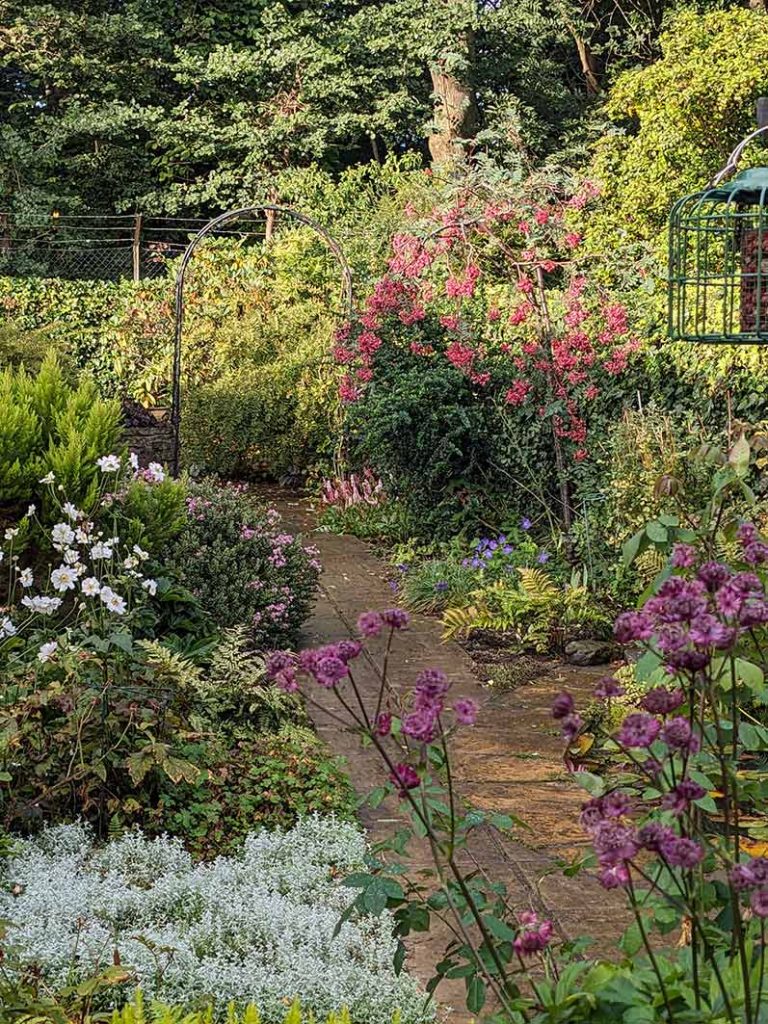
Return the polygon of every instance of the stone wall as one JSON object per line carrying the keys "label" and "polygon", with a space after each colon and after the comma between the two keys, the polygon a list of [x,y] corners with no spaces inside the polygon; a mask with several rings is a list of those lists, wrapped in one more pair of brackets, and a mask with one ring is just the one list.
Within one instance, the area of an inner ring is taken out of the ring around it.
{"label": "stone wall", "polygon": [[135,451],[143,468],[150,462],[157,462],[167,467],[173,463],[174,443],[174,432],[170,422],[164,421],[151,426],[132,426],[125,429],[126,442],[130,451]]}

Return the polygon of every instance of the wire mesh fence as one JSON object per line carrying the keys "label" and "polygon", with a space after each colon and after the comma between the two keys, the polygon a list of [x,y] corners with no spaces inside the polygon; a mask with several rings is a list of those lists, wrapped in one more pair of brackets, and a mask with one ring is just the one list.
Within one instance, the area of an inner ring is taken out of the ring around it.
{"label": "wire mesh fence", "polygon": [[[103,216],[54,214],[20,219],[0,210],[0,275],[117,281],[121,279],[146,280],[166,276],[170,260],[182,255],[191,239],[207,222],[207,218],[146,217],[140,214]],[[274,226],[265,217],[216,233],[261,241],[270,234]]]}

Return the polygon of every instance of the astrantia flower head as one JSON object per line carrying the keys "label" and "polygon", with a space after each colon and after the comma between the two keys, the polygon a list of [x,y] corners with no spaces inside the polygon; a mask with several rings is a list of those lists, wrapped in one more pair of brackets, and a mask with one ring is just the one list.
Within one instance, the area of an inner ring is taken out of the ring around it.
{"label": "astrantia flower head", "polygon": [[665,723],[661,731],[661,738],[670,748],[683,750],[688,748],[692,735],[692,731],[688,719],[682,716],[678,716]]}
{"label": "astrantia flower head", "polygon": [[693,546],[686,544],[676,544],[673,549],[670,561],[673,567],[680,568],[690,568],[694,566],[696,559],[696,551]]}
{"label": "astrantia flower head", "polygon": [[658,736],[661,726],[657,719],[646,713],[638,712],[629,715],[623,722],[618,734],[618,741],[623,746],[631,748],[648,748]]}
{"label": "astrantia flower head", "polygon": [[530,955],[543,951],[550,943],[555,927],[550,919],[539,922],[536,912],[527,911],[519,914],[520,928],[513,944],[516,953],[521,956]]}
{"label": "astrantia flower head", "polygon": [[402,609],[396,608],[386,610],[381,613],[381,619],[386,625],[395,630],[403,630],[407,628],[410,622],[410,617],[408,613]]}
{"label": "astrantia flower head", "polygon": [[572,695],[564,691],[554,698],[552,705],[552,717],[557,720],[563,719],[572,714],[575,708],[574,701]]}
{"label": "astrantia flower head", "polygon": [[703,858],[704,852],[701,846],[695,841],[686,837],[674,837],[662,842],[660,852],[671,866],[684,868],[689,870],[697,866]]}
{"label": "astrantia flower head", "polygon": [[614,635],[620,643],[649,640],[653,634],[653,620],[647,612],[641,611],[637,612],[627,612],[618,616],[614,628]]}
{"label": "astrantia flower head", "polygon": [[599,680],[594,692],[594,696],[598,699],[609,699],[621,696],[626,692],[624,687],[620,685],[616,679],[610,676],[605,676]]}
{"label": "astrantia flower head", "polygon": [[680,707],[685,702],[685,693],[681,688],[670,690],[664,687],[657,687],[648,691],[640,702],[642,708],[651,714],[658,715],[664,715],[670,713]]}
{"label": "astrantia flower head", "polygon": [[274,679],[278,673],[290,668],[293,668],[295,664],[295,658],[287,652],[281,651],[273,651],[267,659],[266,674],[269,679]]}
{"label": "astrantia flower head", "polygon": [[406,763],[401,762],[394,765],[393,771],[390,776],[391,781],[397,786],[401,796],[405,794],[408,790],[415,788],[419,785],[419,776],[413,767]]}
{"label": "astrantia flower head", "polygon": [[474,725],[476,720],[478,708],[475,701],[469,698],[460,698],[454,702],[453,707],[454,714],[457,722],[462,725]]}
{"label": "astrantia flower head", "polygon": [[362,613],[358,618],[357,623],[358,629],[362,636],[370,638],[378,636],[383,628],[383,621],[382,617],[378,612],[372,611]]}

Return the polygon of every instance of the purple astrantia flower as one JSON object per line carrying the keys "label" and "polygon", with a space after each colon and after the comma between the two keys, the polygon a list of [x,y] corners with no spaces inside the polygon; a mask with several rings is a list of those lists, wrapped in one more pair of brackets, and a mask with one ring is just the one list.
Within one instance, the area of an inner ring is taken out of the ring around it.
{"label": "purple astrantia flower", "polygon": [[415,702],[418,706],[431,705],[442,700],[449,688],[449,684],[446,674],[439,669],[431,668],[422,671],[416,678],[414,689]]}
{"label": "purple astrantia flower", "polygon": [[574,701],[572,695],[564,691],[554,698],[552,705],[552,717],[556,720],[564,719],[573,713],[575,709]]}
{"label": "purple astrantia flower", "polygon": [[759,596],[754,598],[747,598],[741,608],[738,614],[739,625],[747,629],[760,625],[765,625],[768,621],[768,603],[764,597]]}
{"label": "purple astrantia flower", "polygon": [[433,707],[426,706],[418,707],[403,718],[402,725],[403,734],[421,743],[431,743],[435,738],[438,731],[438,718],[441,706],[437,705]]}
{"label": "purple astrantia flower", "polygon": [[750,889],[755,887],[768,885],[768,858],[758,857],[734,866],[729,873],[730,880],[736,889]]}
{"label": "purple astrantia flower", "polygon": [[385,610],[381,614],[381,620],[393,630],[404,630],[408,628],[410,621],[410,615],[402,609],[395,608]]}
{"label": "purple astrantia flower", "polygon": [[638,833],[638,840],[642,848],[655,853],[661,852],[663,846],[676,838],[676,833],[668,826],[663,825],[657,822],[650,822],[642,827]]}
{"label": "purple astrantia flower", "polygon": [[599,798],[593,798],[582,806],[580,817],[580,821],[583,828],[587,831],[592,832],[604,819],[601,801]]}
{"label": "purple astrantia flower", "polygon": [[390,735],[392,726],[392,714],[388,712],[382,712],[377,716],[374,727],[374,731],[378,736],[383,737]]}
{"label": "purple astrantia flower", "polygon": [[372,611],[362,613],[358,618],[357,626],[360,633],[365,637],[372,638],[379,635],[383,627],[383,622],[382,617],[378,612]]}
{"label": "purple astrantia flower", "polygon": [[664,795],[662,802],[662,808],[670,811],[677,816],[684,814],[689,808],[692,802],[706,795],[706,789],[691,779],[684,779],[673,789]]}
{"label": "purple astrantia flower", "polygon": [[360,655],[363,649],[362,645],[358,640],[343,640],[334,645],[336,655],[342,660],[347,663]]}
{"label": "purple astrantia flower", "polygon": [[454,702],[453,709],[457,724],[465,725],[474,725],[477,717],[478,708],[476,702],[468,698],[460,698]]}
{"label": "purple astrantia flower", "polygon": [[614,627],[614,634],[618,642],[623,644],[635,641],[647,641],[653,636],[653,620],[647,612],[638,611],[636,612],[625,612],[617,617]]}
{"label": "purple astrantia flower", "polygon": [[634,828],[623,823],[617,819],[613,818],[604,820],[596,825],[592,833],[595,852],[601,865],[611,865],[632,859],[640,849],[637,832]]}
{"label": "purple astrantia flower", "polygon": [[269,679],[274,679],[277,675],[285,670],[295,666],[295,659],[290,653],[283,651],[273,651],[267,659],[266,674]]}
{"label": "purple astrantia flower", "polygon": [[657,719],[646,713],[640,712],[628,715],[619,729],[618,740],[622,746],[630,748],[648,748],[658,736],[661,726]]}
{"label": "purple astrantia flower", "polygon": [[768,561],[768,545],[762,541],[755,541],[746,546],[744,553],[744,559],[747,564],[754,566],[761,565]]}
{"label": "purple astrantia flower", "polygon": [[569,743],[573,741],[579,733],[583,724],[581,717],[578,713],[572,713],[562,720],[561,727],[563,738]]}
{"label": "purple astrantia flower", "polygon": [[756,916],[762,919],[768,917],[768,888],[761,888],[756,890],[751,894],[750,901],[751,908]]}
{"label": "purple astrantia flower", "polygon": [[630,814],[632,806],[630,798],[626,793],[615,790],[603,796],[600,800],[600,809],[605,818],[614,818],[625,817]]}
{"label": "purple astrantia flower", "polygon": [[629,870],[625,864],[620,862],[612,865],[606,865],[602,867],[598,873],[598,880],[603,887],[609,890],[625,886],[629,883],[630,878],[630,874]]}
{"label": "purple astrantia flower", "polygon": [[616,679],[610,676],[606,676],[601,678],[598,682],[593,695],[598,699],[608,699],[621,696],[626,692],[624,687],[622,687]]}
{"label": "purple astrantia flower", "polygon": [[675,544],[673,548],[671,559],[671,565],[676,568],[690,568],[694,566],[696,559],[696,551],[693,546],[686,544]]}
{"label": "purple astrantia flower", "polygon": [[740,524],[736,532],[736,536],[738,540],[743,546],[747,546],[753,543],[759,539],[759,534],[755,525],[751,522],[745,521]]}
{"label": "purple astrantia flower", "polygon": [[725,625],[714,616],[706,612],[694,619],[691,623],[689,636],[693,643],[700,646],[709,646],[719,649],[726,649],[731,646],[737,636],[734,629]]}
{"label": "purple astrantia flower", "polygon": [[692,730],[688,719],[682,716],[678,716],[671,719],[665,723],[661,730],[661,738],[670,748],[681,750],[688,750],[692,736]]}
{"label": "purple astrantia flower", "polygon": [[664,687],[657,687],[648,691],[639,703],[643,709],[651,714],[658,715],[666,715],[680,707],[685,702],[685,692],[679,688],[671,690]]}
{"label": "purple astrantia flower", "polygon": [[552,921],[548,920],[539,921],[536,913],[528,911],[519,914],[520,928],[517,936],[512,943],[516,953],[521,956],[530,955],[543,951],[550,943],[554,929]]}
{"label": "purple astrantia flower", "polygon": [[280,689],[286,692],[292,693],[298,691],[299,687],[295,669],[291,668],[287,668],[275,674],[272,678],[275,685]]}
{"label": "purple astrantia flower", "polygon": [[733,888],[737,891],[741,891],[750,889],[754,887],[755,883],[751,875],[748,864],[740,864],[733,866],[729,872],[729,879]]}
{"label": "purple astrantia flower", "polygon": [[525,517],[520,521],[520,527],[523,531],[527,531],[531,529],[532,525],[532,521],[529,518]]}
{"label": "purple astrantia flower", "polygon": [[713,593],[723,586],[733,574],[729,567],[719,562],[711,561],[703,564],[698,570],[697,577],[703,583],[709,592]]}
{"label": "purple astrantia flower", "polygon": [[345,662],[339,658],[331,655],[318,658],[313,675],[318,684],[327,688],[331,688],[348,675],[348,668]]}
{"label": "purple astrantia flower", "polygon": [[390,776],[390,780],[398,787],[399,794],[403,797],[408,790],[415,788],[419,785],[419,776],[413,767],[406,763],[401,762],[394,765],[393,770]]}
{"label": "purple astrantia flower", "polygon": [[689,870],[697,866],[703,858],[704,854],[702,847],[694,840],[684,837],[675,837],[662,842],[660,852],[670,866],[683,868]]}

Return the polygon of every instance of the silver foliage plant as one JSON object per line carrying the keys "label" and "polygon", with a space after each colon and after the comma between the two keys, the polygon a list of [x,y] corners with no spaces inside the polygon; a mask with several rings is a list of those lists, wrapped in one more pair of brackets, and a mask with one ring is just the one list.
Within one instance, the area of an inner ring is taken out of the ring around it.
{"label": "silver foliage plant", "polygon": [[86,826],[74,824],[49,828],[35,838],[20,842],[0,875],[0,918],[13,922],[8,938],[24,961],[38,965],[50,986],[63,986],[112,965],[115,952],[147,996],[187,1005],[211,999],[223,1018],[228,1002],[257,1004],[265,1024],[283,1021],[287,1001],[296,997],[320,1018],[347,1005],[355,1022],[391,1024],[394,1010],[400,1010],[402,1024],[421,1024],[435,1016],[414,981],[405,974],[395,975],[392,964],[395,947],[390,916],[346,922],[333,934],[350,900],[350,892],[337,879],[362,866],[366,848],[363,834],[352,824],[316,815],[302,820],[292,830],[251,833],[238,856],[222,857],[209,864],[195,864],[177,839],[163,837],[152,840],[135,831],[98,848]]}

